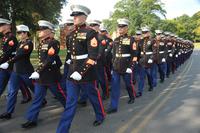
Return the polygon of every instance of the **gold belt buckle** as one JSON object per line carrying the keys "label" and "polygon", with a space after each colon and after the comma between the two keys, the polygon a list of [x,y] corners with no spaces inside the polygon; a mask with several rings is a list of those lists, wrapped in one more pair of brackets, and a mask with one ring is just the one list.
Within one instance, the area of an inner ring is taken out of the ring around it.
{"label": "gold belt buckle", "polygon": [[122,54],[117,54],[118,57],[122,57]]}
{"label": "gold belt buckle", "polygon": [[72,57],[75,61],[76,60],[76,56],[72,55]]}

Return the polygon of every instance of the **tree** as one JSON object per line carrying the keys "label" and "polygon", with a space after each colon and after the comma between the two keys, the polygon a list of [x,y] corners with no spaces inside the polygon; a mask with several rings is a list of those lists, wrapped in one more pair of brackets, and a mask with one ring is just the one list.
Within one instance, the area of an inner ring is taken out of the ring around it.
{"label": "tree", "polygon": [[112,32],[111,33],[116,30],[117,20],[119,18],[127,18],[129,19],[131,23],[129,27],[130,31],[129,30],[130,34],[133,34],[135,31],[136,30],[142,26],[148,25],[149,26],[154,30],[158,24],[161,20],[159,16],[159,15],[163,15],[165,18],[165,15],[166,11],[162,8],[163,4],[158,0],[122,0],[117,3],[116,4],[114,8],[114,12],[111,16],[110,19],[104,20],[103,22],[106,27],[108,27],[108,30]]}
{"label": "tree", "polygon": [[35,33],[37,22],[39,19],[43,19],[48,20],[54,23],[58,23],[58,21],[60,18],[60,12],[63,5],[64,4],[66,3],[66,0],[3,0],[0,4],[0,11],[3,17],[8,18],[12,21],[12,27],[15,29],[16,24],[20,24],[22,23],[28,25],[30,29]]}

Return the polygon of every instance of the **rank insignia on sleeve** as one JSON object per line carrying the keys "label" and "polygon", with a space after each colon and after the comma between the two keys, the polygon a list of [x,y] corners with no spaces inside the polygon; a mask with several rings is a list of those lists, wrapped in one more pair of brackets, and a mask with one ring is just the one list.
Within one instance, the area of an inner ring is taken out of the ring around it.
{"label": "rank insignia on sleeve", "polygon": [[135,50],[136,50],[136,43],[134,42],[132,46],[132,49]]}
{"label": "rank insignia on sleeve", "polygon": [[97,40],[94,36],[90,43],[92,47],[97,47],[98,45]]}
{"label": "rank insignia on sleeve", "polygon": [[29,48],[28,44],[27,46],[26,44],[24,47],[24,50],[28,50]]}
{"label": "rank insignia on sleeve", "polygon": [[14,41],[12,40],[8,42],[9,47],[10,46],[13,46],[14,45]]}
{"label": "rank insignia on sleeve", "polygon": [[52,56],[53,55],[55,54],[55,50],[52,46],[48,51],[48,55]]}

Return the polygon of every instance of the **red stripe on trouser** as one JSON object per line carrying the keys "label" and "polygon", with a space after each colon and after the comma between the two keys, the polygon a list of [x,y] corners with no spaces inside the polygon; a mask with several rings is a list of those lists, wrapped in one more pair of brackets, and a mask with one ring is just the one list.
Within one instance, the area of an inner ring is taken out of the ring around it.
{"label": "red stripe on trouser", "polygon": [[133,74],[131,72],[131,86],[133,93],[134,97],[136,97],[136,92],[134,88],[134,86],[132,82]]}
{"label": "red stripe on trouser", "polygon": [[102,99],[100,93],[100,92],[97,87],[96,84],[97,86],[96,82],[95,80],[94,85],[95,83],[95,88],[97,92],[98,97],[98,101],[99,101],[102,113],[105,118],[106,112],[105,114],[104,108],[102,103]]}
{"label": "red stripe on trouser", "polygon": [[106,85],[106,96],[109,96],[108,81],[107,75],[106,71],[106,68],[104,66],[104,77]]}
{"label": "red stripe on trouser", "polygon": [[62,95],[64,97],[65,97],[66,100],[66,96],[62,88],[59,83],[57,83],[58,89]]}
{"label": "red stripe on trouser", "polygon": [[32,84],[35,85],[35,81],[33,80],[32,79]]}
{"label": "red stripe on trouser", "polygon": [[21,83],[20,87],[23,87],[21,89],[23,97],[26,97],[28,100],[29,96],[27,92],[27,87],[26,89],[23,83]]}

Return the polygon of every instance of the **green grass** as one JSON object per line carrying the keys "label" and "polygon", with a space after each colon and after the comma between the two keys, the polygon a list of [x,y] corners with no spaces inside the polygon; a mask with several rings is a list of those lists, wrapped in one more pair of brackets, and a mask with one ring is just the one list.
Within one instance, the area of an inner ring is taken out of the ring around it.
{"label": "green grass", "polygon": [[194,43],[195,49],[200,49],[200,43]]}

